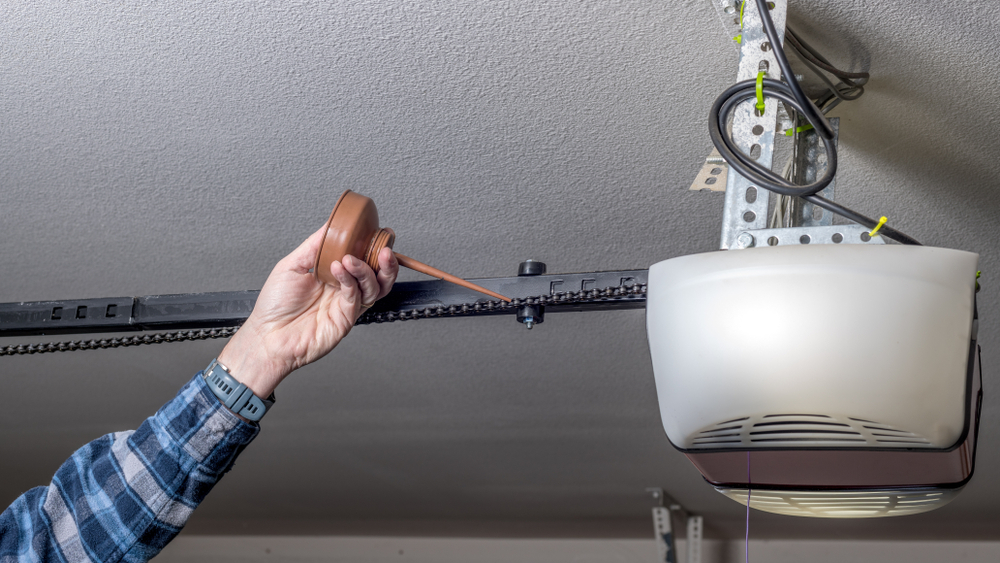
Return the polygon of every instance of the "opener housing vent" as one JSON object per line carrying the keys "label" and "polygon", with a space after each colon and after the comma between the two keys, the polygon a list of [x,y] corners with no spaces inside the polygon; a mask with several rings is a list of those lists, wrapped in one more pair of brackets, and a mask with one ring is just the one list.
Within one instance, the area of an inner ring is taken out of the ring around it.
{"label": "opener housing vent", "polygon": [[904,445],[911,448],[934,447],[929,441],[918,434],[873,421],[844,416],[805,414],[767,414],[762,416],[748,417],[721,422],[697,433],[691,438],[690,450],[740,446],[747,448],[780,446],[784,445],[825,447],[830,446],[859,446]]}

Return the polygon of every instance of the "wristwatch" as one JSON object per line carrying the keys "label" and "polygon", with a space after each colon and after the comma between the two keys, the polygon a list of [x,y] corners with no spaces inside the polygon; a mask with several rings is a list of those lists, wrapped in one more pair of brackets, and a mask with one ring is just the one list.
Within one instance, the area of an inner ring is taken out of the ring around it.
{"label": "wristwatch", "polygon": [[219,362],[216,357],[204,371],[204,376],[209,387],[229,410],[253,422],[259,421],[275,402],[275,398],[273,393],[266,399],[260,399],[245,385],[237,381],[229,372],[228,368]]}

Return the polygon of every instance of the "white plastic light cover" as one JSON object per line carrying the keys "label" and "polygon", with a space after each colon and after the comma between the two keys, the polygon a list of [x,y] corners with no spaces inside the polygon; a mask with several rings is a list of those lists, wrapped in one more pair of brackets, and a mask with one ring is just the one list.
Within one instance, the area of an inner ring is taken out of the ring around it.
{"label": "white plastic light cover", "polygon": [[[791,516],[834,518],[869,518],[912,515],[930,511],[942,507],[955,499],[962,489],[926,489],[876,489],[841,491],[819,490],[751,490],[749,502],[751,507],[762,511]],[[717,488],[720,493],[744,505],[748,504],[748,489]]]}
{"label": "white plastic light cover", "polygon": [[682,450],[800,447],[817,448],[952,448],[961,438],[966,421],[968,368],[978,254],[961,251],[902,245],[801,245],[714,252],[671,259],[653,265],[648,273],[647,328],[662,423],[670,441]]}

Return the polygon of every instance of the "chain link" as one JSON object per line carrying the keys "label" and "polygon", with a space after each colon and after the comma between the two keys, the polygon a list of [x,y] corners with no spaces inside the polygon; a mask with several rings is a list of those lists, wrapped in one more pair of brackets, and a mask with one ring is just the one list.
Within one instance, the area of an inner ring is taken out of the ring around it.
{"label": "chain link", "polygon": [[[498,300],[402,311],[367,312],[360,317],[356,324],[384,323],[407,320],[462,316],[471,316],[508,311],[512,313],[526,305],[567,305],[614,301],[628,298],[645,297],[647,289],[646,283],[599,289],[591,289],[574,292],[560,292],[548,295],[512,299],[510,303]],[[0,356],[39,354],[43,353],[125,347],[172,342],[192,341],[231,337],[238,330],[238,326],[232,327],[168,332],[102,339],[55,342],[24,345],[13,345],[0,347]]]}
{"label": "chain link", "polygon": [[574,292],[560,292],[552,294],[523,298],[514,298],[510,303],[498,300],[402,311],[368,312],[359,318],[357,324],[381,323],[428,318],[459,316],[473,316],[479,314],[508,311],[515,312],[524,305],[564,305],[611,301],[632,297],[646,296],[646,284],[636,284],[600,289],[591,289]]}
{"label": "chain link", "polygon": [[0,356],[36,354],[54,352],[86,350],[127,347],[149,344],[202,340],[231,337],[238,330],[238,326],[232,327],[169,332],[93,340],[86,340],[55,342],[24,345],[13,345],[0,347]]}

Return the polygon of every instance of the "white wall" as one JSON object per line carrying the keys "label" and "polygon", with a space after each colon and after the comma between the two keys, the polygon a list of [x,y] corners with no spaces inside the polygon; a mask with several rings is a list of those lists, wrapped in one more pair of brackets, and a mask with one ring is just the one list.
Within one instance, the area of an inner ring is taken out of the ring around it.
{"label": "white wall", "polygon": [[[392,563],[504,563],[517,562],[572,563],[651,563],[658,560],[653,540],[466,539],[444,538],[352,537],[184,536],[177,539],[156,559],[157,563],[181,562],[188,563],[263,562],[292,561],[298,563],[327,562]],[[840,563],[876,561],[881,563],[1000,562],[1000,542],[782,541],[752,541],[750,545],[750,561],[774,563]],[[735,563],[744,561],[743,541],[705,541],[703,563]],[[684,562],[684,541],[677,546]]]}

